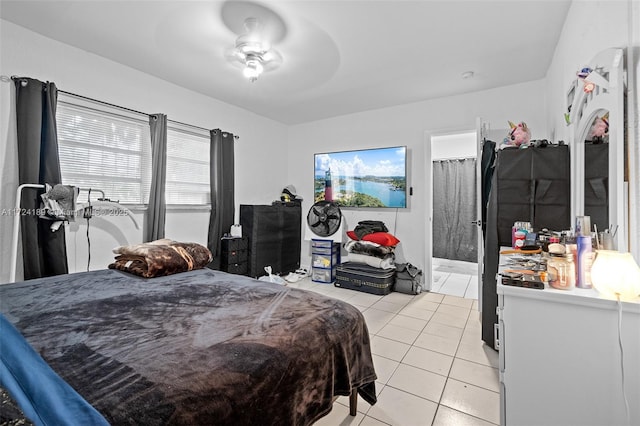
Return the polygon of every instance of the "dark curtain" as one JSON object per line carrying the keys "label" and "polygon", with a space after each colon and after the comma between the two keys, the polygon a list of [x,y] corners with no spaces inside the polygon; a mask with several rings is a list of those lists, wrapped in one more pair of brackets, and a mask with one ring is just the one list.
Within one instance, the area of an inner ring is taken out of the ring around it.
{"label": "dark curtain", "polygon": [[219,129],[210,131],[211,138],[210,151],[210,174],[211,196],[211,212],[208,236],[208,247],[212,253],[214,258],[209,267],[213,269],[220,269],[221,237],[229,232],[235,216],[234,181],[234,135],[228,132],[224,132]]}
{"label": "dark curtain", "polygon": [[482,147],[481,170],[482,180],[481,184],[482,190],[482,223],[483,237],[486,237],[486,232],[487,212],[489,196],[491,188],[491,181],[495,167],[496,151],[496,143],[493,141],[485,139]]}
{"label": "dark curtain", "polygon": [[165,234],[165,227],[166,205],[165,198],[166,176],[166,169],[167,129],[167,117],[163,114],[156,114],[149,117],[151,134],[152,162],[152,172],[149,202],[145,216],[144,231],[143,240],[146,242],[164,238]]}
{"label": "dark curtain", "polygon": [[476,263],[478,250],[477,243],[477,226],[472,223],[476,218],[476,175],[475,168],[476,162],[475,158],[433,161],[433,257],[454,260],[466,261]]}
{"label": "dark curtain", "polygon": [[[53,82],[44,83],[38,80],[29,78],[15,78],[16,98],[17,137],[20,184],[47,184],[53,185],[62,183],[58,151],[56,120],[57,88]],[[35,214],[41,203],[40,195],[45,191],[27,188],[22,193],[21,207],[27,214],[20,217],[22,240],[22,248],[25,280],[68,273],[64,226],[55,231],[50,230],[51,221],[38,218]]]}

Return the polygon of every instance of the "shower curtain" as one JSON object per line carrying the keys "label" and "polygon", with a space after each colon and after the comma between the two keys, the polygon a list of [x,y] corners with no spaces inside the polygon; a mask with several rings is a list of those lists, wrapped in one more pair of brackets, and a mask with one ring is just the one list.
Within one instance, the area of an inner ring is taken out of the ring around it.
{"label": "shower curtain", "polygon": [[454,159],[433,161],[433,257],[477,263],[477,225],[471,223],[476,219],[476,158]]}

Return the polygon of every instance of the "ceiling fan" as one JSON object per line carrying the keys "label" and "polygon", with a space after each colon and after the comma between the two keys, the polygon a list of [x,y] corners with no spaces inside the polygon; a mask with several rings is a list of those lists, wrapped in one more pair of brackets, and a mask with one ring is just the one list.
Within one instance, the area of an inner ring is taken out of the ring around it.
{"label": "ceiling fan", "polygon": [[275,69],[281,65],[283,61],[282,55],[272,47],[269,39],[268,34],[259,18],[249,17],[244,20],[244,24],[245,32],[239,35],[235,42],[235,46],[227,50],[225,55],[228,60],[235,65],[243,68],[243,75],[254,83],[263,72]]}

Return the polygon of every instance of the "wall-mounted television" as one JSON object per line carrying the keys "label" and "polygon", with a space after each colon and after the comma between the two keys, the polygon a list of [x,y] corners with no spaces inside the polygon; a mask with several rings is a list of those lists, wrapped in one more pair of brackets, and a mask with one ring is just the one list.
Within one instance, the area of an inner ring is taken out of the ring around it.
{"label": "wall-mounted television", "polygon": [[366,208],[407,208],[407,151],[406,146],[392,147],[318,153],[314,154],[314,201],[328,200],[334,202],[341,207]]}

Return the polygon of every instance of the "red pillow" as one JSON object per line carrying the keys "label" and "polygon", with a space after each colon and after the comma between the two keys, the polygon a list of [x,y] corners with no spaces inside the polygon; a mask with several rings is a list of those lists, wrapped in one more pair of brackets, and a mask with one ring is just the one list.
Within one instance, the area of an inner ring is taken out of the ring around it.
{"label": "red pillow", "polygon": [[[366,241],[373,242],[383,246],[396,246],[400,241],[393,235],[389,233],[385,232],[373,232],[375,233],[366,234],[361,240]],[[354,231],[347,231],[347,235],[350,239],[355,240],[360,240],[355,233]]]}
{"label": "red pillow", "polygon": [[365,235],[362,239],[364,241],[368,241],[373,242],[379,244],[383,246],[396,246],[400,241],[393,235],[389,233],[385,232],[376,232]]}

